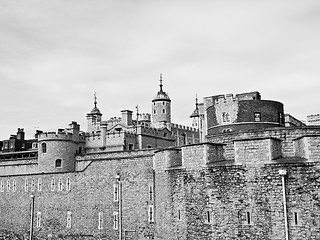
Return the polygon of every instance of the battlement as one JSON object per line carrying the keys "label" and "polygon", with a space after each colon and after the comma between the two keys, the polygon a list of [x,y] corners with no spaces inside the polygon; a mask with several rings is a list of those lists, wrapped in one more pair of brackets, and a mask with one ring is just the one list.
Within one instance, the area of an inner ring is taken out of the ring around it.
{"label": "battlement", "polygon": [[72,141],[73,139],[73,134],[64,132],[43,132],[45,133],[41,133],[38,138],[39,141],[58,140],[57,141],[61,140],[64,141]]}
{"label": "battlement", "polygon": [[151,114],[147,113],[141,113],[140,116],[140,121],[151,121]]}
{"label": "battlement", "polygon": [[204,103],[205,101],[206,105],[210,106],[214,104],[217,105],[234,102],[238,101],[249,100],[261,100],[261,96],[259,92],[255,91],[256,92],[252,92],[237,94],[236,95],[230,94],[223,94],[206,97],[204,99]]}
{"label": "battlement", "polygon": [[180,129],[180,130],[195,131],[199,131],[195,128],[191,127],[178,124],[172,123],[171,126],[173,128]]}

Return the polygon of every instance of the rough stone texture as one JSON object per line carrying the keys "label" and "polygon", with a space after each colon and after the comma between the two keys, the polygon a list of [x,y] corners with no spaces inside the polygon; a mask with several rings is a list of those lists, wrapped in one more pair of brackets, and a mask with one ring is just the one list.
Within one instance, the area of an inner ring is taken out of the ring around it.
{"label": "rough stone texture", "polygon": [[[145,235],[153,228],[152,224],[148,223],[148,206],[154,204],[149,198],[149,184],[153,185],[152,157],[151,152],[144,151],[144,157],[141,153],[135,157],[122,153],[117,157],[115,152],[113,155],[113,159],[103,160],[96,159],[82,172],[59,173],[53,174],[41,174],[35,175],[0,177],[6,183],[8,179],[12,183],[14,178],[16,182],[16,191],[11,190],[7,191],[5,185],[5,192],[0,192],[0,210],[1,214],[0,219],[1,225],[0,229],[6,229],[27,236],[30,222],[30,207],[31,201],[30,194],[34,194],[35,198],[35,236],[45,238],[48,234],[52,234],[54,238],[72,236],[84,236],[105,239],[118,239],[118,231],[113,229],[113,212],[118,211],[118,203],[113,201],[113,194],[116,174],[120,173],[122,184],[122,194],[123,230],[129,231],[138,238]],[[67,211],[71,211],[72,215],[72,226],[70,229],[66,228],[67,215]],[[103,229],[98,229],[98,213],[103,211]],[[40,210],[42,219],[40,228],[36,227],[36,215]],[[42,181],[42,190],[38,191],[38,180],[40,177]],[[66,189],[68,177],[70,180],[70,192]],[[28,179],[28,192],[25,192],[25,179]],[[55,179],[55,190],[52,192],[52,179]],[[32,179],[34,179],[34,191],[31,191],[32,185]],[[59,182],[61,178],[62,190],[59,190]]]}
{"label": "rough stone texture", "polygon": [[[0,236],[29,236],[31,193],[35,196],[34,235],[40,239],[46,239],[50,233],[53,239],[119,239],[118,230],[113,230],[113,214],[119,210],[119,202],[114,202],[114,185],[117,184],[115,176],[119,173],[122,183],[122,205],[123,239],[161,239],[165,240],[192,239],[246,239],[281,240],[285,237],[282,177],[278,170],[286,170],[285,188],[290,240],[307,239],[318,240],[320,235],[320,171],[319,134],[320,128],[306,127],[302,128],[281,128],[215,136],[210,136],[209,140],[218,140],[219,144],[215,143],[204,143],[158,150],[147,150],[88,153],[74,158],[74,171],[60,172],[5,174],[0,175]],[[36,159],[2,160],[0,167],[11,165],[22,169],[26,166],[37,164]],[[150,206],[154,207],[155,223],[149,223],[148,211]],[[103,213],[103,229],[98,229],[98,214]],[[71,211],[71,228],[67,228],[67,211]],[[37,212],[41,212],[41,227],[36,227]],[[294,213],[298,214],[298,224],[295,224]],[[211,214],[210,223],[207,218],[207,213]],[[248,212],[252,218],[248,223]],[[70,191],[68,187],[68,178],[70,182]]]}

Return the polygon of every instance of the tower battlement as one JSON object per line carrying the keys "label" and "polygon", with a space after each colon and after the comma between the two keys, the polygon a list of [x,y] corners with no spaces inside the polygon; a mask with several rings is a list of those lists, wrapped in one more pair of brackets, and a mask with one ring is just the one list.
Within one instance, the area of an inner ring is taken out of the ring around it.
{"label": "tower battlement", "polygon": [[48,141],[52,140],[59,141],[59,140],[64,141],[72,141],[73,139],[73,134],[66,132],[43,132],[45,133],[41,133],[38,138],[39,141]]}

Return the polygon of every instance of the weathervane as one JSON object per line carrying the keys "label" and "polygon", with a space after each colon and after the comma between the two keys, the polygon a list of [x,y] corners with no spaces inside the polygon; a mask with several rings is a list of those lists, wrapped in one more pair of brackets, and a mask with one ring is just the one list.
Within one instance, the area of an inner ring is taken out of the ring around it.
{"label": "weathervane", "polygon": [[94,94],[94,104],[96,108],[97,103],[97,99],[96,92]]}
{"label": "weathervane", "polygon": [[163,91],[162,88],[163,84],[162,83],[163,79],[162,81],[162,73],[160,73],[160,91],[162,92]]}

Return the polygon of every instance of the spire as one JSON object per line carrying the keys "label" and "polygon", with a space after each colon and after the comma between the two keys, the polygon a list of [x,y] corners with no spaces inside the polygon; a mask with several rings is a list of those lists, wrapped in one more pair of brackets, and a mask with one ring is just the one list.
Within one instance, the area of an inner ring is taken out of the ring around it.
{"label": "spire", "polygon": [[199,106],[198,102],[197,93],[196,96],[195,102],[196,101],[195,103],[196,107],[192,114],[191,114],[190,118],[200,117],[199,109],[198,104]]}
{"label": "spire", "polygon": [[200,109],[198,107],[198,102],[197,93],[196,96],[196,110]]}
{"label": "spire", "polygon": [[94,94],[94,107],[91,112],[91,114],[95,114],[102,115],[100,112],[100,111],[97,107],[97,100],[96,91]]}
{"label": "spire", "polygon": [[162,74],[160,72],[160,92],[163,92],[162,87],[163,87],[162,80],[163,82],[162,78]]}
{"label": "spire", "polygon": [[96,91],[94,94],[94,105],[96,109],[97,106],[97,100]]}

